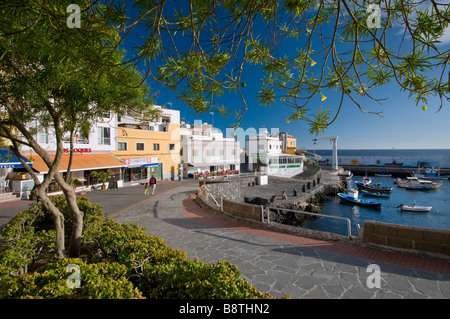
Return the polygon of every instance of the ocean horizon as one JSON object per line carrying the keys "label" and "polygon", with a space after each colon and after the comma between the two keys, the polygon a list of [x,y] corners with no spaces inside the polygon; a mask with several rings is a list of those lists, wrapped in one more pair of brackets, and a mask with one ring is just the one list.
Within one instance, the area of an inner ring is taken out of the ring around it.
{"label": "ocean horizon", "polygon": [[[359,165],[379,165],[385,163],[391,162],[394,160],[399,163],[404,163],[404,166],[416,166],[420,163],[428,163],[428,166],[446,168],[450,168],[450,149],[369,149],[338,149],[338,164],[345,165],[352,164],[352,160],[357,160]],[[321,160],[331,159],[332,155],[332,150],[330,146],[330,149],[310,149],[306,151],[321,156]]]}

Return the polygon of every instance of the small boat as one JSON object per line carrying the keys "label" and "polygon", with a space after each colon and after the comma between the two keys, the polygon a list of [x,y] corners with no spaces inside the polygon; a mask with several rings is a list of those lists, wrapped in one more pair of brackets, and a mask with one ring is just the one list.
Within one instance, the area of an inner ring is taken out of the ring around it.
{"label": "small boat", "polygon": [[405,186],[405,189],[410,190],[428,190],[432,189],[432,186],[430,185],[411,185],[409,186]]}
{"label": "small boat", "polygon": [[390,197],[390,194],[386,193],[378,192],[365,189],[361,189],[360,192],[364,195],[370,196],[373,197],[387,198]]}
{"label": "small boat", "polygon": [[[440,169],[430,168],[418,168],[417,170],[413,175],[418,178],[423,178],[431,180],[448,180],[450,177],[449,175],[441,175],[440,173]],[[424,170],[424,173],[422,173],[422,170]]]}
{"label": "small boat", "polygon": [[337,195],[343,200],[357,205],[364,206],[376,209],[380,209],[381,207],[381,203],[379,202],[375,202],[362,199],[358,198],[358,197],[343,193],[338,193]]}
{"label": "small boat", "polygon": [[404,163],[399,163],[394,160],[393,162],[389,163],[385,163],[386,166],[402,166],[403,164]]}
{"label": "small boat", "polygon": [[402,211],[407,211],[424,212],[428,212],[433,208],[430,206],[417,206],[415,203],[411,205],[407,205],[401,204],[397,207],[400,207]]}
{"label": "small boat", "polygon": [[350,181],[353,177],[353,173],[351,171],[347,170],[341,175],[339,176],[342,176],[347,182]]}
{"label": "small boat", "polygon": [[384,193],[387,194],[391,194],[391,193],[393,189],[392,187],[383,187],[379,184],[371,184],[371,181],[369,180],[364,180],[363,182],[359,181],[355,181],[356,186],[357,184],[358,190],[364,190],[362,189],[368,190],[374,192]]}
{"label": "small boat", "polygon": [[386,166],[392,166],[399,167],[403,165],[403,163],[399,163],[395,161],[395,151],[393,146],[393,161],[390,163],[385,163]]}
{"label": "small boat", "polygon": [[434,181],[420,179],[415,176],[411,177],[407,177],[406,181],[401,180],[397,180],[396,184],[397,184],[398,187],[404,187],[404,188],[412,186],[425,186],[429,187],[433,189],[439,188],[443,183],[441,182],[432,182]]}
{"label": "small boat", "polygon": [[373,174],[378,177],[392,177],[392,174],[388,174],[378,173]]}

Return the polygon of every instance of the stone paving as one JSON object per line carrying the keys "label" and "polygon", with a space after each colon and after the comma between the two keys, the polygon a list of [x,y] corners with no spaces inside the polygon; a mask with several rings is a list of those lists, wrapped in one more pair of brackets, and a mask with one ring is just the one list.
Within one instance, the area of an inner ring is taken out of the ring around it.
{"label": "stone paving", "polygon": [[391,265],[387,263],[377,263],[380,268],[379,289],[375,271],[368,271],[367,267],[374,261],[317,248],[293,244],[260,235],[256,229],[253,233],[247,231],[247,226],[231,223],[213,222],[219,218],[204,212],[199,215],[188,213],[198,209],[187,197],[197,191],[197,184],[186,183],[174,189],[160,187],[161,193],[129,209],[124,209],[111,214],[117,221],[137,223],[146,228],[148,233],[162,237],[170,246],[187,252],[190,258],[197,258],[206,262],[216,262],[220,260],[226,260],[238,266],[245,278],[261,291],[280,297],[288,294],[292,298],[450,298],[450,276]]}
{"label": "stone paving", "polygon": [[[220,260],[227,260],[237,266],[241,271],[243,276],[259,290],[280,297],[288,294],[292,298],[401,298],[405,299],[416,298],[450,298],[450,277],[445,262],[441,272],[432,272],[393,265],[389,262],[382,262],[342,253],[323,248],[328,247],[326,242],[304,240],[301,245],[282,238],[277,239],[277,234],[272,234],[240,224],[224,220],[217,216],[201,210],[189,196],[197,191],[198,182],[184,181],[182,182],[169,182],[158,184],[155,196],[143,195],[143,186],[126,187],[116,191],[95,191],[87,194],[91,201],[102,204],[107,214],[118,221],[136,223],[146,228],[148,234],[161,236],[170,246],[187,252],[190,258],[197,258],[206,262],[216,262]],[[379,278],[376,271],[368,271],[367,267],[374,263],[379,266]],[[11,211],[11,207],[3,208],[0,204],[0,215],[5,216]],[[433,262],[429,260],[423,260],[423,264]]]}

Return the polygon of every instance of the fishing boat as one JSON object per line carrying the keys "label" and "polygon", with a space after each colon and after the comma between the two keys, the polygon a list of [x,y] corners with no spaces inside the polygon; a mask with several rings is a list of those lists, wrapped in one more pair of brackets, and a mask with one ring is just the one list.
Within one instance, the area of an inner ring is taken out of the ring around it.
{"label": "fishing boat", "polygon": [[409,189],[413,189],[410,187],[415,186],[413,187],[418,186],[427,187],[427,189],[436,189],[440,187],[443,183],[441,182],[435,182],[428,180],[419,179],[418,177],[414,176],[410,177],[407,177],[407,180],[397,180],[397,182],[396,183],[398,187],[402,187],[404,188],[409,187]]}
{"label": "fishing boat", "polygon": [[449,175],[440,175],[440,169],[438,168],[422,168],[418,167],[417,171],[412,174],[418,178],[423,178],[431,180],[447,180],[449,179]]}
{"label": "fishing boat", "polygon": [[390,195],[389,193],[385,193],[377,192],[365,189],[361,189],[360,192],[364,195],[365,195],[373,197],[387,198],[391,196]]}
{"label": "fishing boat", "polygon": [[393,161],[390,163],[385,163],[386,166],[392,166],[399,167],[403,165],[403,163],[399,163],[395,161],[395,151],[393,146]]}
{"label": "fishing boat", "polygon": [[406,211],[423,212],[429,212],[432,208],[432,206],[418,206],[414,203],[411,205],[407,205],[401,204],[397,207],[400,207],[402,211]]}
{"label": "fishing boat", "polygon": [[347,202],[362,206],[364,206],[376,209],[380,209],[381,207],[381,203],[379,202],[375,202],[362,199],[356,196],[343,193],[338,193],[337,195],[343,200]]}
{"label": "fishing boat", "polygon": [[391,194],[391,193],[393,189],[392,187],[384,187],[380,185],[382,184],[371,184],[371,180],[370,179],[366,179],[361,182],[362,181],[355,181],[355,183],[360,191],[362,190],[366,190],[374,192],[384,193],[387,194]]}

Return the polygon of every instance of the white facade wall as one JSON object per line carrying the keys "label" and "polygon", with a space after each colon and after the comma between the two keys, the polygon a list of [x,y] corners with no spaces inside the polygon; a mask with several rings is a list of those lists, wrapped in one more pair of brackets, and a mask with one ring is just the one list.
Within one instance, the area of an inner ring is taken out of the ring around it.
{"label": "white facade wall", "polygon": [[[81,132],[77,132],[74,142],[74,148],[75,152],[92,153],[109,153],[117,148],[117,116],[112,114],[107,114],[96,123],[96,125],[91,128],[87,137],[82,136]],[[44,131],[43,129],[39,129],[37,134],[35,134],[35,137],[41,147],[51,154],[56,151],[56,142],[54,130],[50,129]],[[22,152],[25,156],[34,151],[30,148],[24,145],[22,148]],[[70,145],[68,134],[63,142],[64,149],[69,149]],[[31,122],[30,127],[37,126],[39,128],[39,124]]]}
{"label": "white facade wall", "polygon": [[282,153],[283,147],[282,142],[279,138],[277,132],[274,134],[269,134],[267,130],[263,128],[258,135],[249,137],[246,141],[246,150],[248,157],[248,168],[253,171],[255,164],[264,164],[258,168],[260,173],[273,176],[286,177],[291,177],[303,172],[303,163],[304,157],[300,156]]}
{"label": "white facade wall", "polygon": [[219,171],[232,169],[239,170],[240,166],[240,153],[239,142],[232,138],[224,138],[222,133],[218,130],[212,128],[212,125],[197,123],[193,125],[186,125],[180,128],[181,142],[180,146],[182,150],[181,160],[184,164],[184,172],[185,176],[196,173],[202,173],[214,171]]}

